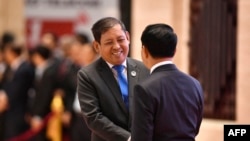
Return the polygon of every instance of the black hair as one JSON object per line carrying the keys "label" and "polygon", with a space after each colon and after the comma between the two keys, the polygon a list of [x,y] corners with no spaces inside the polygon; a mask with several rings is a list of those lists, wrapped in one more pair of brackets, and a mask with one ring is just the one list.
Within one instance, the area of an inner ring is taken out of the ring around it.
{"label": "black hair", "polygon": [[8,49],[12,52],[17,56],[19,56],[23,53],[24,49],[24,46],[22,44],[8,43],[4,45],[2,49],[4,51]]}
{"label": "black hair", "polygon": [[83,33],[79,33],[79,32],[75,34],[75,37],[78,42],[82,44],[90,43],[89,37],[85,34]]}
{"label": "black hair", "polygon": [[163,57],[173,57],[175,53],[177,42],[177,36],[174,32],[173,28],[166,24],[160,23],[158,24],[152,24],[147,26],[144,30],[142,34],[141,39],[142,45],[144,45],[148,50],[152,57],[156,58]]}
{"label": "black hair", "polygon": [[13,33],[9,32],[5,32],[2,36],[1,43],[4,44],[13,43],[15,39],[15,37]]}
{"label": "black hair", "polygon": [[50,58],[52,54],[50,49],[44,45],[43,44],[40,44],[36,45],[32,50],[31,48],[30,54],[31,56],[35,54],[39,54],[42,58],[46,60]]}
{"label": "black hair", "polygon": [[101,35],[107,31],[109,29],[113,27],[118,24],[120,25],[123,31],[126,31],[125,24],[124,26],[123,22],[113,17],[107,17],[103,18],[97,21],[93,26],[91,30],[95,40],[100,43],[101,37]]}
{"label": "black hair", "polygon": [[13,33],[11,32],[4,32],[1,38],[0,47],[1,50],[3,50],[7,44],[9,44],[14,43],[15,39],[15,37]]}

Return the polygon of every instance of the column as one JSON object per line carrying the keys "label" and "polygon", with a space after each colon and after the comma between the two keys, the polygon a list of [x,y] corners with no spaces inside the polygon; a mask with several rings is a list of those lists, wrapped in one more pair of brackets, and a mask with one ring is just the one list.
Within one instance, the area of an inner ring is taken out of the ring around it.
{"label": "column", "polygon": [[0,0],[0,37],[6,31],[8,31],[13,32],[16,36],[17,39],[23,41],[24,39],[24,34],[25,28],[24,30],[25,25],[24,20],[24,0]]}

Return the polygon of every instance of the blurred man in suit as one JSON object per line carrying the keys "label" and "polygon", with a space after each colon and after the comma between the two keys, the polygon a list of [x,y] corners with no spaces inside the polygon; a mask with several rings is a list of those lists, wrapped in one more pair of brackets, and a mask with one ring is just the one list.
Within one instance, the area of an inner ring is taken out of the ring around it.
{"label": "blurred man in suit", "polygon": [[41,131],[41,132],[32,139],[35,141],[44,141],[49,140],[46,136],[46,127],[42,129],[44,119],[46,118],[51,111],[51,102],[53,98],[55,92],[58,88],[58,81],[57,77],[58,69],[58,65],[52,57],[51,58],[52,53],[48,48],[43,45],[37,45],[36,47],[31,50],[31,54],[30,56],[32,61],[35,66],[35,80],[34,84],[35,96],[32,101],[31,114],[32,115],[30,123],[32,130],[36,132]]}
{"label": "blurred man in suit", "polygon": [[16,136],[22,133],[28,129],[28,122],[26,116],[28,113],[28,107],[27,103],[28,99],[28,93],[33,84],[34,74],[34,69],[32,65],[26,59],[23,55],[24,51],[24,46],[13,43],[9,43],[2,48],[3,52],[3,57],[5,64],[6,62],[7,67],[4,73],[3,78],[1,82],[0,103],[0,111],[3,115],[4,120],[3,129],[3,140],[7,140]]}
{"label": "blurred man in suit", "polygon": [[[127,141],[130,135],[130,131],[132,107],[131,103],[133,95],[133,89],[134,85],[143,80],[149,75],[149,71],[141,62],[127,57],[128,56],[130,39],[125,27],[121,21],[112,17],[107,17],[97,21],[92,28],[92,32],[94,36],[94,40],[93,44],[96,50],[99,52],[101,57],[91,64],[81,69],[78,73],[78,86],[77,90],[82,113],[86,123],[92,132],[91,139],[93,141]],[[118,68],[124,69],[120,71],[114,69]],[[122,86],[118,85],[122,84]]]}
{"label": "blurred man in suit", "polygon": [[47,32],[46,32],[42,34],[40,43],[44,45],[46,47],[50,49],[52,53],[52,57],[58,61],[63,58],[63,52],[59,45],[57,44],[59,44],[58,40],[59,42],[59,37],[55,32],[49,31]]}
{"label": "blurred man in suit", "polygon": [[77,73],[81,67],[83,67],[91,63],[98,58],[98,54],[90,44],[90,39],[89,41],[88,36],[82,33],[77,33],[73,36],[65,35],[60,38],[61,47],[64,51],[65,57],[61,64],[59,68],[59,73],[58,73],[60,77],[61,87],[64,92],[64,97],[63,95],[64,103],[64,108],[65,106],[64,112],[62,116],[62,120],[64,127],[64,138],[68,138],[72,141],[90,141],[91,133],[89,129],[85,123],[82,116],[81,111],[79,104],[78,96],[76,95],[77,79]]}
{"label": "blurred man in suit", "polygon": [[[14,42],[15,38],[15,35],[12,33],[8,32],[4,32],[1,37],[0,44],[0,82],[2,82],[3,76],[4,73],[6,68],[6,64],[3,60],[3,50],[2,50],[4,47],[6,45]],[[3,140],[4,124],[4,118],[3,113],[0,112],[0,140]],[[0,95],[0,99],[4,99],[5,95]],[[0,107],[2,107],[1,104],[4,105],[3,101],[0,105]],[[1,84],[0,87],[1,88],[2,88]]]}
{"label": "blurred man in suit", "polygon": [[132,141],[194,141],[197,134],[198,134],[203,114],[203,92],[200,83],[192,77],[178,70],[172,61],[176,51],[177,37],[173,30],[169,25],[163,24],[153,24],[146,27],[141,36],[142,48],[141,54],[143,62],[150,70],[151,74],[149,78],[141,83],[135,86],[134,93],[134,98],[133,105],[134,107],[131,138]]}
{"label": "blurred man in suit", "polygon": [[[72,45],[71,47],[72,51],[71,53],[72,57],[74,56],[75,63],[82,67],[84,67],[90,64],[99,58],[99,54],[96,52],[88,38],[88,36],[82,33],[77,33],[75,36],[76,40]],[[86,141],[90,141],[91,139],[91,132],[90,130],[83,119],[77,93],[76,93],[73,105],[72,117],[71,122],[71,140],[74,141],[82,141],[82,140]],[[73,49],[76,48],[76,50]]]}

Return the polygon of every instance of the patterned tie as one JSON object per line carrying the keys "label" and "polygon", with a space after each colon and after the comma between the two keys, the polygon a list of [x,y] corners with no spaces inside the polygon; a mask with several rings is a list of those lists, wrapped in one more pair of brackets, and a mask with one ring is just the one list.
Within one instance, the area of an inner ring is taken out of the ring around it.
{"label": "patterned tie", "polygon": [[117,65],[112,67],[115,69],[117,73],[117,77],[121,92],[122,92],[122,97],[125,104],[128,110],[129,105],[128,90],[128,83],[126,78],[124,74],[123,75],[124,66],[122,65]]}

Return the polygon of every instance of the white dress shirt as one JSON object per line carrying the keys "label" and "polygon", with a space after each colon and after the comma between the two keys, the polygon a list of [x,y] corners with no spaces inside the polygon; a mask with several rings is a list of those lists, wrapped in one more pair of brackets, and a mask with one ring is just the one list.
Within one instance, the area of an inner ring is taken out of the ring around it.
{"label": "white dress shirt", "polygon": [[152,66],[150,70],[150,75],[157,67],[168,64],[173,64],[173,62],[171,61],[165,61],[157,63],[156,64]]}

